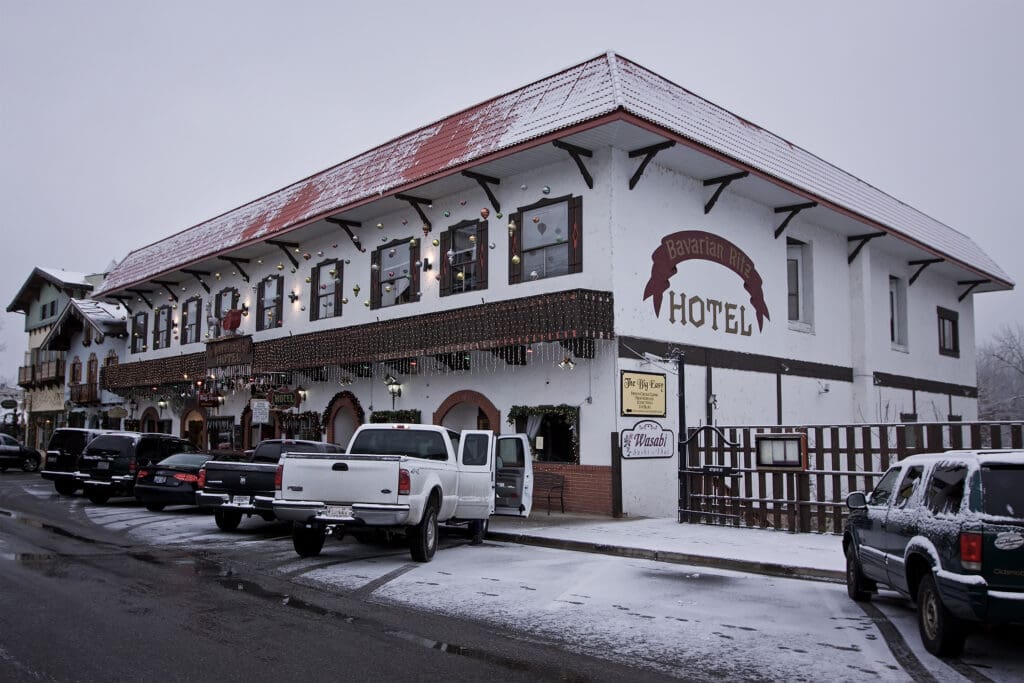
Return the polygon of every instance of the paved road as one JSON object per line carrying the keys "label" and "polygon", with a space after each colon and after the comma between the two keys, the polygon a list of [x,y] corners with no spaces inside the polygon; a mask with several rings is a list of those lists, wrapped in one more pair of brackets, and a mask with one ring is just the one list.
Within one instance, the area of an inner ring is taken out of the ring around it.
{"label": "paved road", "polygon": [[[1009,642],[971,639],[964,662],[951,667],[920,650],[912,614],[902,601],[884,596],[868,614],[848,599],[842,586],[499,543],[470,548],[459,535],[448,536],[431,564],[412,563],[404,547],[330,540],[319,558],[301,559],[293,553],[287,527],[246,519],[236,534],[218,532],[211,517],[186,508],[153,514],[127,501],[95,507],[80,497],[58,497],[36,476],[0,477],[0,508],[29,508],[61,531],[35,529],[44,538],[58,537],[80,555],[68,560],[64,546],[55,557],[19,559],[17,574],[53,576],[47,586],[26,585],[33,594],[56,591],[69,600],[83,592],[86,605],[104,604],[101,622],[114,613],[132,623],[133,610],[146,609],[162,620],[216,639],[210,648],[198,648],[204,672],[220,679],[223,670],[205,666],[207,656],[232,652],[231,662],[256,660],[260,666],[245,671],[259,679],[272,672],[264,648],[281,643],[279,667],[316,678],[321,659],[354,661],[350,673],[408,678],[426,669],[473,680],[477,675],[590,680],[652,680],[662,675],[699,680],[1022,680],[1024,671]],[[0,623],[8,634],[11,612],[37,611],[34,594],[9,607],[0,594]],[[96,644],[92,633],[70,650],[68,669]],[[311,634],[310,619],[326,640],[312,648],[306,638],[290,639],[293,633]],[[41,617],[32,642],[46,641],[52,621]],[[34,527],[0,515],[4,541],[9,526]],[[6,661],[23,661],[0,649],[0,678]],[[190,647],[185,632],[172,631],[180,647]],[[68,533],[105,541],[95,544],[66,538]],[[338,641],[352,642],[354,651],[335,652]],[[166,661],[155,655],[162,667],[177,660],[174,648]],[[0,562],[0,585],[5,584],[8,564]],[[255,631],[268,634],[256,642],[247,636]],[[0,556],[13,554],[0,546]]]}

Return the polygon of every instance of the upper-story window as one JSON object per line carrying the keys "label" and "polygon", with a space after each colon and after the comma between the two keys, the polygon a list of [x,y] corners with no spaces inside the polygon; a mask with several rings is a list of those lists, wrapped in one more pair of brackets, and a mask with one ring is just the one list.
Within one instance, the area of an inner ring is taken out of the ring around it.
{"label": "upper-story window", "polygon": [[959,357],[960,353],[959,344],[958,319],[958,313],[954,311],[937,306],[939,349],[939,353],[946,356]]}
{"label": "upper-story window", "polygon": [[811,272],[811,250],[809,244],[787,237],[787,298],[788,320],[791,328],[803,331],[811,331],[813,323],[813,301],[811,285],[812,281]]}
{"label": "upper-story window", "polygon": [[184,345],[199,342],[201,329],[201,301],[200,297],[192,297],[185,301],[182,308],[182,319],[181,344]]}
{"label": "upper-story window", "polygon": [[131,352],[136,353],[144,352],[148,349],[147,342],[147,326],[148,316],[146,312],[140,312],[133,315],[133,320],[132,329]]}
{"label": "upper-story window", "polygon": [[171,334],[171,310],[169,305],[164,305],[157,308],[154,312],[153,336],[152,343],[154,349],[168,348],[170,346]]}
{"label": "upper-story window", "polygon": [[521,208],[511,216],[509,224],[509,280],[510,284],[573,273],[582,272],[582,197],[565,196],[557,199],[544,199],[533,205]]}
{"label": "upper-story window", "polygon": [[80,384],[82,377],[82,363],[79,357],[76,356],[71,362],[69,374],[69,384]]}
{"label": "upper-story window", "polygon": [[104,362],[105,367],[117,366],[119,361],[117,353],[114,349],[110,349],[107,353]]}
{"label": "upper-story window", "polygon": [[371,256],[371,308],[382,308],[417,300],[419,295],[419,269],[415,265],[419,258],[419,241],[398,240],[377,249]]}
{"label": "upper-story window", "polygon": [[894,349],[906,351],[908,342],[907,319],[907,302],[906,285],[903,279],[894,276],[889,276],[889,328],[891,345]]}
{"label": "upper-story window", "polygon": [[322,262],[313,267],[311,275],[311,299],[309,312],[311,321],[338,316],[342,314],[342,296],[343,274],[342,265],[337,259]]}
{"label": "upper-story window", "polygon": [[440,236],[440,295],[445,296],[455,293],[487,289],[488,226],[487,221],[464,221],[451,227]]}
{"label": "upper-story window", "polygon": [[257,290],[257,314],[256,327],[257,331],[276,328],[282,324],[283,302],[282,303],[283,276],[269,276],[260,281]]}
{"label": "upper-story window", "polygon": [[239,299],[239,294],[237,289],[229,287],[222,290],[217,294],[214,300],[213,311],[213,321],[210,326],[210,331],[214,337],[219,337],[222,335],[222,322],[225,315],[228,311],[237,308]]}

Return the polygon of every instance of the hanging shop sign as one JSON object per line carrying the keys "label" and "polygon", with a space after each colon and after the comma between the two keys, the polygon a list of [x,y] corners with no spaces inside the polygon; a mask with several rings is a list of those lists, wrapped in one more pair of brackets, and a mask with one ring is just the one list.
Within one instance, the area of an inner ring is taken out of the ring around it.
{"label": "hanging shop sign", "polygon": [[301,402],[301,398],[297,390],[282,390],[269,391],[267,396],[272,408],[281,409],[285,409],[297,407]]}
{"label": "hanging shop sign", "polygon": [[[693,230],[673,233],[662,238],[660,246],[652,253],[651,275],[644,291],[644,301],[651,297],[656,317],[660,317],[664,294],[669,288],[669,279],[678,272],[678,265],[690,260],[704,260],[716,263],[736,273],[743,281],[744,287],[749,294],[759,331],[763,330],[764,320],[770,318],[763,290],[763,281],[753,262],[745,252],[730,241],[712,233]],[[677,319],[682,325],[690,324],[696,327],[708,325],[714,330],[722,329],[725,333],[751,336],[752,326],[747,323],[747,306],[711,298],[679,294],[678,304],[674,290],[670,295],[669,319],[674,324]]]}
{"label": "hanging shop sign", "polygon": [[6,409],[8,410],[17,408],[18,402],[14,399],[5,399],[2,401],[0,401],[0,408]]}
{"label": "hanging shop sign", "polygon": [[114,419],[120,419],[127,418],[129,414],[125,408],[118,406],[110,408],[107,412],[107,417]]}
{"label": "hanging shop sign", "polygon": [[253,346],[251,336],[232,336],[206,342],[206,369],[221,368],[251,364],[253,359]]}
{"label": "hanging shop sign", "polygon": [[197,397],[197,402],[202,407],[219,407],[222,403],[222,398],[220,394],[216,392],[198,392]]}
{"label": "hanging shop sign", "polygon": [[620,377],[621,415],[630,416],[666,417],[666,376],[663,374],[640,372],[622,371]]}
{"label": "hanging shop sign", "polygon": [[661,424],[652,420],[642,420],[634,425],[632,429],[622,430],[620,437],[621,454],[624,459],[672,458],[675,452],[675,440],[673,431],[662,428]]}
{"label": "hanging shop sign", "polygon": [[249,408],[252,409],[252,423],[255,425],[261,425],[270,424],[270,402],[264,398],[253,398],[249,403]]}

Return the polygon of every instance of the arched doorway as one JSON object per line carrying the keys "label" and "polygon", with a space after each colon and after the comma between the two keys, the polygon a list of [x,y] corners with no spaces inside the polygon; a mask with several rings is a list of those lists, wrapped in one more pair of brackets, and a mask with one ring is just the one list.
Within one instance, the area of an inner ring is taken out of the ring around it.
{"label": "arched doorway", "polygon": [[159,427],[160,418],[157,410],[152,407],[148,407],[143,412],[140,418],[140,428],[142,432],[155,433],[160,431],[160,425]]}
{"label": "arched doorway", "polygon": [[498,435],[501,431],[500,412],[488,398],[479,392],[468,390],[461,390],[450,395],[433,414],[433,424],[444,426],[454,430],[473,429],[489,429]]}
{"label": "arched doorway", "polygon": [[335,395],[328,404],[324,414],[323,424],[326,428],[326,438],[328,442],[346,445],[357,428],[365,422],[365,414],[357,398],[350,391],[343,391]]}
{"label": "arched doorway", "polygon": [[204,413],[200,410],[196,408],[192,408],[185,411],[182,417],[181,424],[182,438],[186,439],[199,450],[205,450],[207,446],[206,423],[206,419]]}

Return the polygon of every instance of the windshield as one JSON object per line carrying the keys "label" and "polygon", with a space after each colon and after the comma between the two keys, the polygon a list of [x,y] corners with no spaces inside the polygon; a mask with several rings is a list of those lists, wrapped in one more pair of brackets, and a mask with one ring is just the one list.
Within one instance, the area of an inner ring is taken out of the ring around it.
{"label": "windshield", "polygon": [[88,432],[69,430],[62,430],[58,429],[52,436],[47,446],[47,450],[56,451],[63,451],[68,453],[77,454],[81,453],[84,448],[87,441]]}
{"label": "windshield", "polygon": [[90,442],[84,452],[85,454],[94,455],[129,455],[134,437],[118,436],[99,436]]}
{"label": "windshield", "polygon": [[300,442],[265,442],[258,445],[253,456],[253,462],[270,462],[275,463],[279,461],[281,454],[287,452],[291,453],[298,452],[309,453],[321,451],[320,445],[314,443]]}
{"label": "windshield", "polygon": [[983,495],[983,512],[990,515],[1024,519],[1024,498],[1020,493],[1024,488],[1024,467],[1006,464],[1008,465],[989,465],[981,468],[981,476]]}
{"label": "windshield", "polygon": [[446,444],[441,434],[433,431],[419,430],[373,429],[358,433],[349,452],[357,454],[386,455],[405,455],[412,457],[444,461],[448,459]]}
{"label": "windshield", "polygon": [[212,458],[212,455],[203,453],[180,453],[168,457],[158,463],[158,466],[199,467]]}

